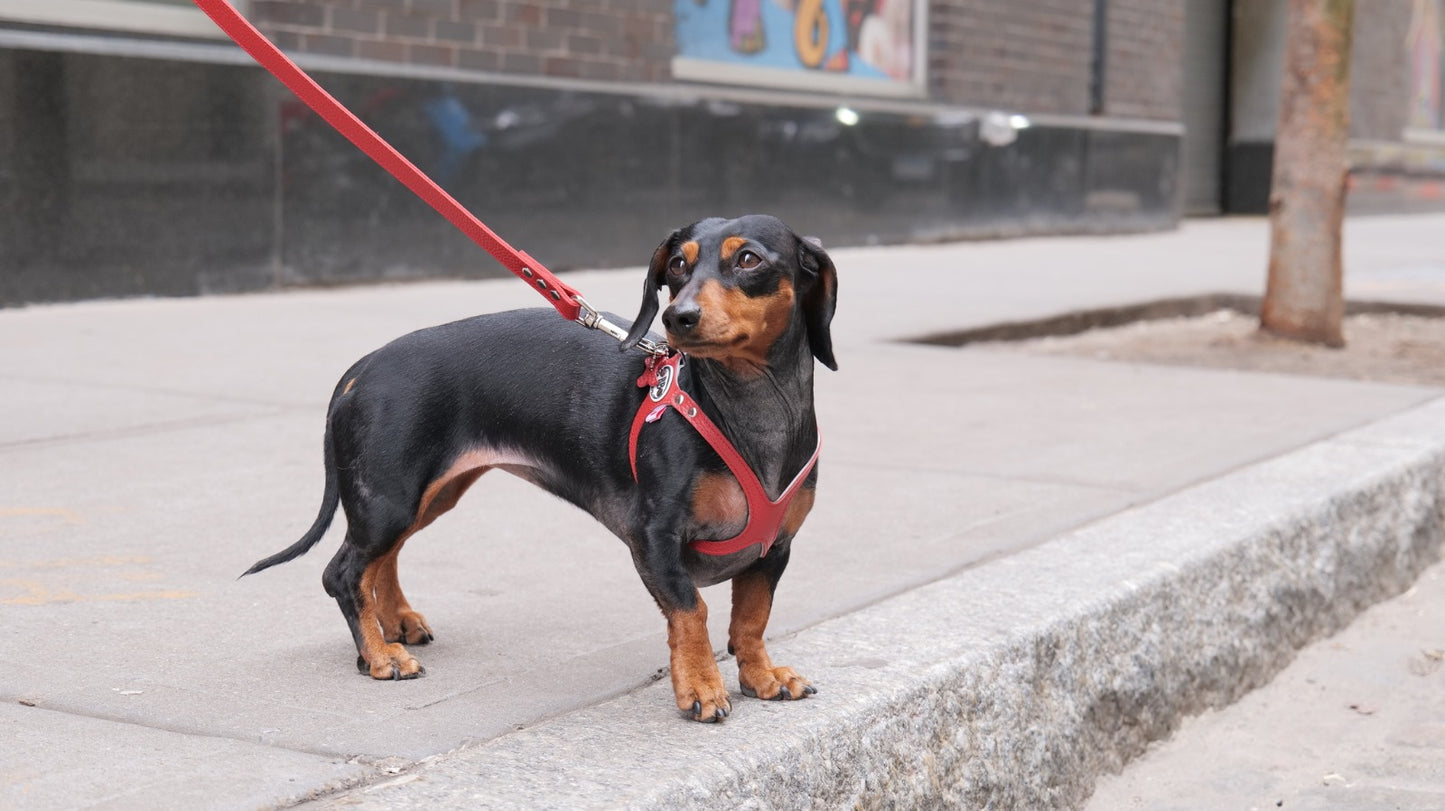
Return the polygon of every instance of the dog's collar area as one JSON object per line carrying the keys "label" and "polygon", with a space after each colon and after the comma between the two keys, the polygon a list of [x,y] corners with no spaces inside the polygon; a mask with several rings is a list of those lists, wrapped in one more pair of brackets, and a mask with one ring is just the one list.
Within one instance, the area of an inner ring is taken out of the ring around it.
{"label": "dog's collar area", "polygon": [[[581,295],[574,295],[573,298],[579,308],[579,312],[575,320],[584,327],[600,331],[621,342],[626,340],[629,331],[609,321],[600,311],[591,306]],[[654,341],[644,337],[638,340],[636,346],[655,358],[665,357],[671,351],[666,343]]]}
{"label": "dog's collar area", "polygon": [[760,545],[760,557],[765,557],[782,529],[791,503],[817,462],[821,449],[821,433],[812,456],[776,501],[770,499],[758,478],[730,441],[677,382],[684,355],[680,352],[669,355],[653,354],[646,360],[645,370],[636,383],[641,387],[649,389],[633,421],[629,439],[629,452],[633,478],[637,481],[637,445],[642,426],[658,421],[669,408],[676,410],[695,429],[723,460],[741,487],[747,503],[748,515],[744,529],[735,537],[725,540],[694,540],[688,544],[695,552],[717,556],[732,554],[755,545]]}

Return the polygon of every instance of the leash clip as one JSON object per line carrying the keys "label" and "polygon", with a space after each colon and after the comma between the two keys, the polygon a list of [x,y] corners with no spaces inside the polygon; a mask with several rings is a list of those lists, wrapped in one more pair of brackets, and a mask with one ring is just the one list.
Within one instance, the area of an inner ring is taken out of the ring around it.
{"label": "leash clip", "polygon": [[[598,330],[621,342],[627,338],[628,331],[609,321],[580,295],[573,295],[574,300],[580,307],[577,322],[587,328]],[[656,341],[643,337],[637,343],[638,348],[654,356],[667,356],[670,351],[666,343]]]}

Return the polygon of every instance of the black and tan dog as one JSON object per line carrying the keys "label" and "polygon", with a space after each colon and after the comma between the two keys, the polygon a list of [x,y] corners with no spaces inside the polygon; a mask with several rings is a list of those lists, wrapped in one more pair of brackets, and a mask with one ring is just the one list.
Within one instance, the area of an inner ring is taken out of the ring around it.
{"label": "black and tan dog", "polygon": [[[789,560],[791,542],[812,505],[817,470],[808,472],[765,541],[724,555],[707,550],[707,540],[738,536],[748,522],[751,503],[723,458],[677,410],[657,409],[630,445],[629,429],[650,393],[637,383],[648,357],[541,309],[474,317],[408,334],[361,359],[342,376],[329,405],[324,442],[325,488],[322,508],[310,530],[290,548],[256,563],[247,575],[295,558],[319,542],[340,503],[346,514],[348,532],[322,579],[351,627],[362,671],[378,679],[413,679],[424,670],[401,643],[420,644],[434,639],[428,622],[410,607],[398,584],[397,559],[405,540],[453,507],[477,477],[498,468],[533,483],[589,512],[628,545],[640,577],[666,617],[677,707],[698,721],[720,720],[732,709],[706,631],[707,610],[697,588],[732,579],[729,650],[736,655],[742,692],[765,699],[800,699],[816,690],[792,668],[774,666],[762,641],[776,585]],[[625,346],[636,345],[657,315],[659,288],[668,287],[672,299],[662,316],[669,344],[686,358],[674,380],[730,441],[773,500],[817,457],[818,434],[813,401],[813,359],[836,369],[829,332],[836,301],[836,270],[825,252],[772,217],[755,215],[732,220],[707,219],[673,232],[653,255],[639,312]]]}

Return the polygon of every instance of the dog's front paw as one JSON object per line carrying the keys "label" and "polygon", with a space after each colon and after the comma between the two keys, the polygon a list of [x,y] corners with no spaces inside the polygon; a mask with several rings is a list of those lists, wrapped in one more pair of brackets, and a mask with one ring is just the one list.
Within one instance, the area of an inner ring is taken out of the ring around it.
{"label": "dog's front paw", "polygon": [[685,715],[693,720],[703,722],[720,722],[732,712],[729,697],[720,675],[715,668],[712,674],[703,674],[687,679],[680,679],[675,676],[673,682],[678,707]]}
{"label": "dog's front paw", "polygon": [[753,667],[744,666],[739,669],[739,678],[741,690],[745,695],[766,700],[797,700],[816,694],[817,690],[805,679],[790,667],[782,667],[768,668],[759,666]]}
{"label": "dog's front paw", "polygon": [[358,670],[378,680],[392,680],[413,679],[425,674],[425,670],[416,658],[411,656],[402,645],[393,643],[384,646],[379,653],[370,658],[358,657]]}

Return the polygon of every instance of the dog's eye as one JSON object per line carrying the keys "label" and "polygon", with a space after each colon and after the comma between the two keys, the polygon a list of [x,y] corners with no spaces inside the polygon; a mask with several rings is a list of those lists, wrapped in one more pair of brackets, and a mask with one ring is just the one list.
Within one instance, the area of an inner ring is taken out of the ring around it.
{"label": "dog's eye", "polygon": [[669,275],[676,276],[681,276],[686,270],[687,266],[686,259],[680,255],[671,260],[667,268]]}
{"label": "dog's eye", "polygon": [[737,265],[740,269],[747,270],[756,269],[762,262],[762,258],[753,252],[744,250],[740,253],[737,261]]}

